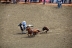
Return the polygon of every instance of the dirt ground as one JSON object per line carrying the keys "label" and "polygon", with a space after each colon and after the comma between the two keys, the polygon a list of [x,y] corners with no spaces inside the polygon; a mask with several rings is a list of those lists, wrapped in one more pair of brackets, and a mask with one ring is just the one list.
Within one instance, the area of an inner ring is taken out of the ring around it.
{"label": "dirt ground", "polygon": [[[62,8],[58,9],[57,6],[49,6],[45,5],[31,4],[0,4],[0,48],[72,48],[72,7],[66,6],[62,6]],[[20,28],[18,26],[19,23],[25,20],[27,23],[27,24],[31,24],[35,26],[32,28],[36,28],[41,30],[43,26],[47,26],[50,30],[47,34],[43,33],[44,34],[39,34],[34,37],[28,37],[27,34],[20,34],[21,32]]]}

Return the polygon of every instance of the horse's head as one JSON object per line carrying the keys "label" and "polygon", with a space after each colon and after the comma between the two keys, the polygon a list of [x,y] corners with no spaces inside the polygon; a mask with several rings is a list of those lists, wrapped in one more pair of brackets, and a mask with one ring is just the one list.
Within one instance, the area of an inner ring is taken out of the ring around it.
{"label": "horse's head", "polygon": [[26,28],[26,32],[27,31],[31,29],[28,25]]}

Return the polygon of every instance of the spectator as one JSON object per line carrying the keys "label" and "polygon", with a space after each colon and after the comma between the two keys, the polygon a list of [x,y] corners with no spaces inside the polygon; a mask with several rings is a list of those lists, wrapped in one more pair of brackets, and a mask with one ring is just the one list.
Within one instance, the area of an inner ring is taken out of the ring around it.
{"label": "spectator", "polygon": [[28,0],[25,0],[25,4],[27,1]]}
{"label": "spectator", "polygon": [[53,3],[54,1],[55,0],[50,0],[50,3]]}
{"label": "spectator", "polygon": [[59,9],[62,5],[62,1],[60,0],[58,0],[58,7]]}
{"label": "spectator", "polygon": [[45,4],[45,0],[43,0],[43,4]]}
{"label": "spectator", "polygon": [[16,0],[11,0],[11,3],[15,4],[16,2],[17,4]]}

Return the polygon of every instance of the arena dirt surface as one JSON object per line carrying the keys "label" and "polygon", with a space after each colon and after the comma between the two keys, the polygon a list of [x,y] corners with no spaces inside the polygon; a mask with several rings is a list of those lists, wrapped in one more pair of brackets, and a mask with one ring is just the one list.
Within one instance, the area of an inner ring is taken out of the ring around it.
{"label": "arena dirt surface", "polygon": [[[49,6],[37,4],[0,4],[0,48],[72,48],[72,7],[68,6],[62,6],[62,8],[58,9],[57,6]],[[21,31],[19,27],[18,26],[19,23],[25,20],[27,23],[27,24],[31,24],[35,26],[32,28],[36,28],[41,30],[43,26],[47,26],[50,30],[47,34],[45,33],[39,34],[34,37],[28,37],[28,35],[26,34],[21,34]]]}

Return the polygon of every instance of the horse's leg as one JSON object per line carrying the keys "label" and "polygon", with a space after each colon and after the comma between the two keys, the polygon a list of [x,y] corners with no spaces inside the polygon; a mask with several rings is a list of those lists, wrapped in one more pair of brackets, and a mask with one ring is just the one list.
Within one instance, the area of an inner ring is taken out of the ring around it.
{"label": "horse's leg", "polygon": [[30,35],[32,34],[28,34],[28,37],[32,36]]}
{"label": "horse's leg", "polygon": [[29,38],[29,33],[28,36]]}
{"label": "horse's leg", "polygon": [[35,32],[33,32],[33,35],[35,35]]}
{"label": "horse's leg", "polygon": [[35,36],[35,33],[33,31],[33,36]]}
{"label": "horse's leg", "polygon": [[29,38],[29,33],[27,33],[27,34]]}
{"label": "horse's leg", "polygon": [[46,30],[46,34],[47,32],[49,30]]}
{"label": "horse's leg", "polygon": [[36,34],[36,32],[33,32],[33,36],[37,35]]}
{"label": "horse's leg", "polygon": [[46,31],[46,34],[49,30],[48,28]]}

